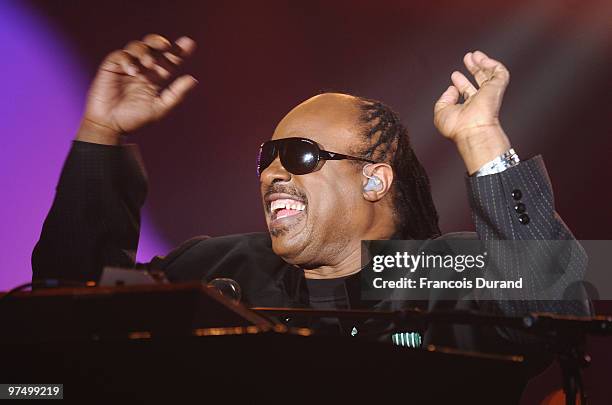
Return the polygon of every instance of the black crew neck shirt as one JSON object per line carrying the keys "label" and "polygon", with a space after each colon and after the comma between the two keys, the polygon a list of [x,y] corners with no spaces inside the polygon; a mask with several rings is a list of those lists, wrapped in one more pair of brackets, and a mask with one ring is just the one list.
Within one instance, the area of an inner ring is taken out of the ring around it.
{"label": "black crew neck shirt", "polygon": [[345,284],[346,277],[340,277],[342,278],[326,279],[306,279],[306,283],[309,294],[310,307],[314,309],[326,310],[341,309],[349,309],[348,293]]}
{"label": "black crew neck shirt", "polygon": [[[334,310],[349,309],[349,299],[345,281],[346,277],[331,279],[305,279],[309,298],[309,305],[312,309],[325,310]],[[310,327],[314,329],[319,333],[330,334],[335,334],[339,333],[344,334],[351,330],[348,325],[344,325],[338,318],[332,317],[322,317],[311,321]]]}

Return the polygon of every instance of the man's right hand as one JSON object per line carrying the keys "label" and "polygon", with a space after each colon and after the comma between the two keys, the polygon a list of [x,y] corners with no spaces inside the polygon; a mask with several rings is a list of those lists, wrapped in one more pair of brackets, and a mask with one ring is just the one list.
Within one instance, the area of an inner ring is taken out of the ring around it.
{"label": "man's right hand", "polygon": [[196,47],[196,42],[187,37],[181,37],[173,44],[160,35],[153,34],[145,36],[142,41],[131,41],[124,49],[115,51],[108,55],[101,64],[89,91],[85,113],[76,140],[109,145],[119,145],[121,135],[138,129],[149,123],[160,119],[182,101],[188,92],[196,86],[197,81],[193,76],[185,75],[175,78],[174,74],[178,66],[193,53]]}

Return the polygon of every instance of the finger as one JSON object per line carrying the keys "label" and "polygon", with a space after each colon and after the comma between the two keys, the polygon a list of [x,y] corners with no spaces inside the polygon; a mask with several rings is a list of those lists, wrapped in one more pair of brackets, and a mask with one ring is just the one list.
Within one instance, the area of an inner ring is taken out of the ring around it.
{"label": "finger", "polygon": [[[123,49],[137,59],[142,68],[140,70],[143,75],[149,80],[160,83],[169,78],[174,70],[174,65],[161,54],[161,52],[142,41],[132,41]],[[163,37],[160,37],[157,44],[153,45],[163,49]],[[153,43],[157,39],[149,39],[149,42]]]}
{"label": "finger", "polygon": [[470,97],[474,95],[477,91],[476,89],[468,79],[460,72],[456,71],[451,74],[451,80],[454,86],[456,87],[466,100]]}
{"label": "finger", "polygon": [[149,51],[149,47],[141,41],[134,40],[129,42],[124,48],[124,51],[131,55],[137,60],[137,64],[142,68],[151,69],[153,65],[152,65],[150,60],[146,56]]}
{"label": "finger", "polygon": [[178,66],[183,62],[184,58],[192,54],[196,48],[196,43],[190,38],[186,37],[182,37],[172,44],[163,36],[156,34],[149,34],[140,41],[132,41],[125,49],[138,57],[143,66],[156,72],[159,77],[164,80],[168,79]]}
{"label": "finger", "polygon": [[[143,38],[143,42],[150,48],[149,50],[155,61],[155,63],[170,73],[172,73],[181,60],[173,57],[172,53],[173,45],[168,39],[158,34],[149,34]],[[163,72],[159,72],[167,78],[167,76]]]}
{"label": "finger", "polygon": [[123,49],[138,59],[141,65],[148,69],[154,69],[156,64],[155,57],[151,53],[151,49],[148,45],[141,41],[132,41]]}
{"label": "finger", "polygon": [[482,51],[478,50],[475,50],[473,53],[473,59],[476,64],[480,66],[483,62],[483,61],[488,59],[490,60],[494,60],[487,55],[487,54]]}
{"label": "finger", "polygon": [[481,71],[485,74],[487,78],[486,80],[493,82],[500,85],[507,85],[510,78],[510,74],[507,68],[500,62],[487,56],[484,52],[480,51],[475,51],[474,54],[473,59],[475,63]]}
{"label": "finger", "polygon": [[144,64],[150,69],[154,71],[163,81],[169,79],[176,69],[176,65],[173,63],[161,53],[153,49],[151,49],[149,54],[145,55],[142,59]]}
{"label": "finger", "polygon": [[184,99],[188,92],[192,90],[198,83],[197,79],[190,75],[183,75],[178,78],[162,91],[160,95],[156,100],[155,106],[161,116],[167,113]]}
{"label": "finger", "polygon": [[460,95],[459,91],[455,86],[451,85],[447,90],[443,92],[439,99],[436,102],[434,106],[434,113],[436,113],[450,105],[455,105],[459,100]]}
{"label": "finger", "polygon": [[465,65],[468,70],[474,77],[479,87],[485,82],[488,78],[484,71],[480,67],[474,60],[474,54],[471,52],[467,52],[463,59]]}
{"label": "finger", "polygon": [[115,73],[122,74],[126,74],[131,76],[135,76],[139,70],[137,59],[130,54],[124,50],[118,50],[111,53],[103,62],[100,69]]}
{"label": "finger", "polygon": [[177,39],[172,45],[171,49],[163,54],[171,61],[177,65],[183,62],[184,59],[190,56],[196,51],[197,45],[195,41],[188,37],[184,36]]}
{"label": "finger", "polygon": [[175,48],[175,53],[180,57],[184,58],[190,56],[195,52],[197,45],[195,41],[189,37],[183,36],[176,40],[174,44]]}
{"label": "finger", "polygon": [[149,52],[149,47],[141,41],[133,40],[135,41],[130,41],[124,48],[124,50],[139,59],[145,55]]}
{"label": "finger", "polygon": [[476,50],[471,54],[473,54],[473,58],[475,63],[480,63],[481,60],[485,58],[488,58],[487,53],[486,55],[483,51],[477,50]]}
{"label": "finger", "polygon": [[148,34],[143,38],[142,42],[151,48],[161,52],[167,51],[167,50],[171,49],[172,45],[169,40],[162,36],[158,34]]}

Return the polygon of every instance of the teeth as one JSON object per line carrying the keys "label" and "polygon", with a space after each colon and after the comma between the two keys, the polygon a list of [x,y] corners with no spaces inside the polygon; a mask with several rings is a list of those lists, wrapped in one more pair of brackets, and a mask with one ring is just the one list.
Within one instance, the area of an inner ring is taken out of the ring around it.
{"label": "teeth", "polygon": [[277,200],[271,202],[270,210],[273,212],[280,209],[289,209],[293,210],[302,211],[305,209],[305,205],[301,203],[294,200],[288,199],[283,199]]}

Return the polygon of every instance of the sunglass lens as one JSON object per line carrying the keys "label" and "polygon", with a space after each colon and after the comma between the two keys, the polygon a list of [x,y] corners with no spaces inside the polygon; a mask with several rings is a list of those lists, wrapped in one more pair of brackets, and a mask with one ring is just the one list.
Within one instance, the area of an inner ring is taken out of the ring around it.
{"label": "sunglass lens", "polygon": [[257,161],[257,174],[259,175],[273,162],[276,157],[277,153],[277,148],[275,143],[271,141],[263,143],[260,149]]}
{"label": "sunglass lens", "polygon": [[303,139],[290,139],[283,146],[283,150],[281,150],[281,161],[286,170],[294,174],[298,175],[310,173],[315,169],[319,160],[318,148],[315,144]]}

